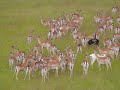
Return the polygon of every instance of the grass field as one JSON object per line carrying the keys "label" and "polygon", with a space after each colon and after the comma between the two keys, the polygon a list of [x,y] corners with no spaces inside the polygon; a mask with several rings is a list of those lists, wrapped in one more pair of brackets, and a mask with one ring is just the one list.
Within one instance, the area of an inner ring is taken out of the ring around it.
{"label": "grass field", "polygon": [[[120,57],[115,61],[112,62],[112,70],[106,72],[106,69],[104,65],[99,73],[98,69],[97,64],[96,62],[93,68],[93,70],[90,66],[89,71],[87,77],[82,77],[82,70],[80,64],[86,52],[91,53],[92,53],[93,48],[88,48],[84,49],[83,54],[79,54],[75,64],[74,73],[73,77],[71,79],[68,72],[60,73],[59,78],[56,78],[53,71],[50,74],[50,80],[47,80],[49,81],[43,83],[41,79],[41,76],[39,75],[31,80],[23,80],[24,75],[24,71],[19,74],[19,80],[16,80],[12,78],[13,76],[13,72],[10,72],[9,69],[8,62],[9,54],[11,50],[11,45],[16,45],[19,49],[27,52],[27,48],[32,48],[35,43],[37,43],[38,42],[34,42],[31,46],[26,43],[26,38],[31,30],[34,29],[36,35],[40,35],[41,39],[45,39],[47,36],[48,29],[46,27],[42,26],[40,22],[40,18],[42,17],[45,19],[49,17],[52,18],[60,17],[61,16],[68,13],[72,13],[79,9],[83,10],[83,15],[85,16],[85,20],[81,28],[83,32],[92,34],[96,30],[95,26],[93,22],[93,17],[96,13],[97,8],[98,9],[102,9],[108,11],[109,11],[116,1],[118,2],[118,0],[0,0],[0,90],[119,90],[120,88],[120,78],[119,80],[120,74],[120,60],[119,62]],[[67,45],[71,44],[72,45],[74,49],[75,44],[73,42],[72,36],[68,34],[59,40],[55,40],[54,42],[58,47],[60,50],[64,51],[64,49]]]}

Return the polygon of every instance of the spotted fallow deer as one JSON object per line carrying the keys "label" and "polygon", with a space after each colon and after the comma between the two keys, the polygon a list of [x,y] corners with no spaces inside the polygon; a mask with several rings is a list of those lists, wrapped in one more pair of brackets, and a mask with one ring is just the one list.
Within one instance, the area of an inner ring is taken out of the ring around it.
{"label": "spotted fallow deer", "polygon": [[37,40],[41,47],[42,51],[44,50],[42,49],[46,47],[48,49],[50,45],[49,41],[44,42],[40,40],[39,36],[37,39]]}
{"label": "spotted fallow deer", "polygon": [[107,68],[107,72],[109,68],[113,68],[111,66],[111,62],[110,58],[106,56],[107,57],[99,57],[96,51],[94,51],[97,58],[97,59],[99,70],[100,72],[101,68],[100,65],[103,64],[105,64]]}
{"label": "spotted fallow deer", "polygon": [[98,52],[99,50],[100,55],[106,55],[107,57],[107,55],[111,57],[111,59],[115,60],[114,59],[114,50],[111,48],[109,48],[102,50],[97,46]]}
{"label": "spotted fallow deer", "polygon": [[81,63],[83,70],[83,75],[87,75],[88,70],[89,66],[88,60],[83,60],[83,62]]}
{"label": "spotted fallow deer", "polygon": [[18,75],[20,71],[26,69],[28,65],[29,60],[27,60],[29,59],[25,60],[25,62],[21,64],[16,65],[15,68],[16,80],[18,80]]}

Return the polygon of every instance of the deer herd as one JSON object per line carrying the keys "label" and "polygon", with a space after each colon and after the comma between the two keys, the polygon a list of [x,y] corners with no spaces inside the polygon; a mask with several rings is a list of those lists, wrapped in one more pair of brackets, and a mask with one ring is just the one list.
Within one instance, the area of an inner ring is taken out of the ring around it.
{"label": "deer herd", "polygon": [[[28,55],[23,51],[21,51],[14,46],[12,46],[12,50],[10,53],[9,64],[11,72],[12,71],[14,71],[14,75],[16,78],[17,81],[18,79],[18,75],[20,71],[25,71],[25,75],[24,80],[28,77],[28,79],[31,79],[31,74],[40,71],[42,78],[43,82],[50,78],[49,77],[50,71],[54,71],[55,72],[55,76],[58,77],[59,75],[59,70],[62,73],[68,70],[69,72],[70,77],[72,77],[74,68],[78,54],[82,54],[84,49],[83,48],[91,47],[95,47],[93,51],[93,53],[84,55],[85,57],[81,63],[80,65],[81,65],[83,71],[83,75],[87,75],[89,67],[90,66],[94,67],[93,66],[94,62],[97,61],[99,70],[101,70],[101,65],[105,63],[107,70],[112,69],[111,63],[117,58],[118,58],[120,50],[120,42],[119,44],[120,38],[120,7],[117,6],[113,7],[111,11],[111,15],[106,14],[103,10],[97,10],[95,15],[93,19],[94,19],[97,30],[96,31],[93,35],[88,35],[85,33],[81,31],[81,26],[84,22],[84,16],[80,14],[82,13],[80,12],[76,12],[72,14],[66,15],[65,17],[61,17],[57,19],[49,19],[45,21],[41,18],[41,24],[49,28],[48,34],[48,38],[45,40],[41,40],[40,36],[34,37],[30,34],[27,38],[28,45],[32,43],[34,40],[38,42],[37,43],[34,47],[33,49],[29,50],[29,54]],[[76,51],[72,50],[69,46],[64,49],[63,53],[56,45],[52,43],[52,40],[59,39],[66,35],[66,33],[70,33],[72,36],[77,47],[76,46]],[[46,48],[48,52],[48,56],[44,56],[43,54],[44,52],[44,48]],[[112,15],[114,14],[118,17],[113,19]],[[108,35],[108,33],[110,33],[113,35]],[[115,23],[116,21],[117,25],[116,27]],[[103,48],[100,47],[103,46]],[[99,42],[100,39],[100,44]]]}

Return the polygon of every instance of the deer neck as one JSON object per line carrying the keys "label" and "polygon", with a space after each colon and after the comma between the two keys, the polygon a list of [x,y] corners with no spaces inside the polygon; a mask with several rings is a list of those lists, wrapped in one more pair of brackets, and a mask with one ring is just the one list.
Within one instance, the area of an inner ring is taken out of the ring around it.
{"label": "deer neck", "polygon": [[37,39],[39,44],[41,45],[41,40],[39,38]]}
{"label": "deer neck", "polygon": [[23,63],[25,67],[26,66],[28,65],[28,60],[27,60]]}
{"label": "deer neck", "polygon": [[97,47],[100,54],[101,50],[99,47],[98,47]]}
{"label": "deer neck", "polygon": [[99,58],[97,54],[95,52],[95,56],[98,58]]}
{"label": "deer neck", "polygon": [[45,25],[45,22],[44,24],[42,17],[41,19],[41,24]]}
{"label": "deer neck", "polygon": [[98,55],[96,51],[94,51],[95,56],[98,58]]}

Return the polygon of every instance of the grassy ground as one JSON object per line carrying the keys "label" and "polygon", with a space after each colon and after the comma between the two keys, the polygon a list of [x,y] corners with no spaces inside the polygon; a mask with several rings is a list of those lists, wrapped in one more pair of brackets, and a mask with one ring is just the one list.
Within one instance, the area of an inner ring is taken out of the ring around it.
{"label": "grassy ground", "polygon": [[[95,63],[94,67],[89,69],[88,76],[86,77],[82,77],[82,70],[80,64],[81,60],[83,59],[84,55],[86,52],[91,53],[93,49],[94,48],[90,48],[84,49],[84,54],[79,54],[77,60],[75,64],[74,75],[71,79],[68,72],[60,73],[59,78],[54,77],[54,72],[50,72],[50,80],[44,83],[41,80],[41,76],[38,75],[30,81],[29,80],[23,81],[24,72],[21,72],[19,76],[19,80],[17,81],[11,77],[13,77],[13,72],[9,72],[8,62],[9,54],[11,49],[10,46],[14,44],[16,44],[18,48],[27,52],[27,48],[32,48],[35,42],[30,47],[26,42],[26,38],[30,31],[33,29],[35,30],[35,34],[40,35],[44,40],[47,36],[47,28],[43,27],[40,23],[40,18],[42,17],[45,19],[49,17],[53,18],[62,16],[63,15],[69,13],[74,12],[78,9],[79,9],[83,10],[83,14],[85,17],[85,21],[82,26],[81,30],[84,32],[92,34],[96,30],[95,26],[93,22],[93,17],[95,14],[96,9],[101,9],[109,11],[109,9],[113,6],[115,1],[117,1],[118,3],[118,0],[114,0],[114,1],[110,0],[0,0],[0,90],[62,90],[93,90],[119,90],[120,86],[120,80],[119,78],[120,74],[119,69],[120,71],[120,62],[117,57],[117,60],[112,63],[112,70],[106,72],[106,70],[105,66],[102,67],[102,71],[98,73],[98,70],[97,63]],[[73,40],[69,33],[68,35],[61,38],[61,40],[55,40],[54,43],[62,50],[64,50],[64,47],[70,44],[72,45],[70,46],[75,46],[73,42]]]}

